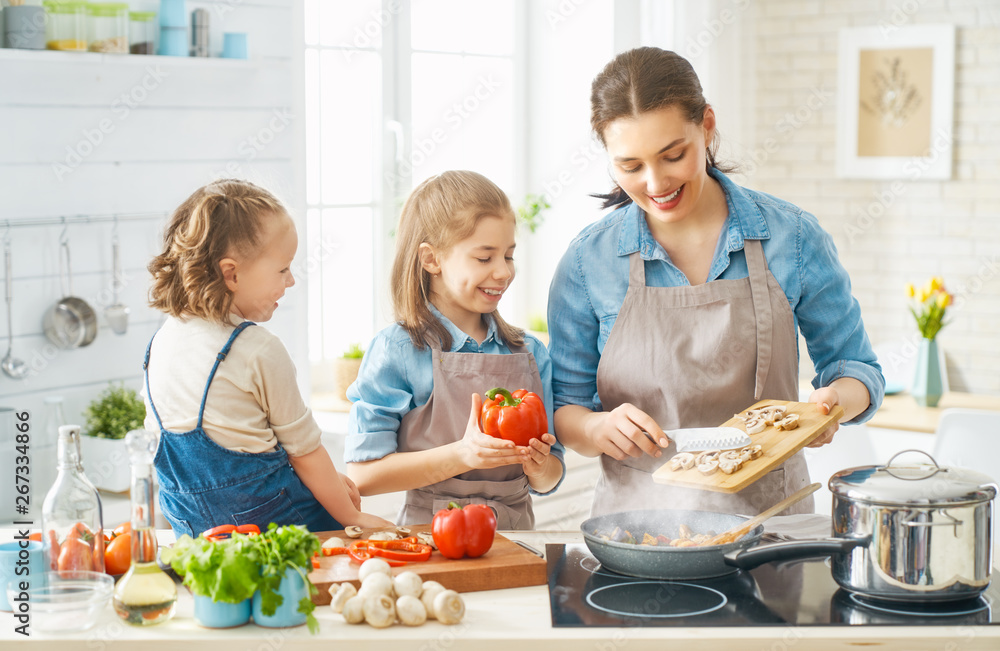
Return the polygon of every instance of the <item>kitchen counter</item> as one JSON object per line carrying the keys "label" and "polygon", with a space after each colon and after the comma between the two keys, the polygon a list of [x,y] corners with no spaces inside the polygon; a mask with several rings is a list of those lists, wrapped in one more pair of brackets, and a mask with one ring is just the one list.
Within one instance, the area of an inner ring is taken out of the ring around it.
{"label": "kitchen counter", "polygon": [[942,410],[949,408],[967,408],[1000,411],[1000,396],[992,396],[959,392],[949,392],[943,395],[937,407],[920,407],[909,393],[903,393],[885,396],[881,407],[866,424],[871,427],[929,433],[936,432]]}
{"label": "kitchen counter", "polygon": [[[84,633],[57,635],[33,634],[30,639],[31,649],[60,651],[125,649],[205,651],[257,651],[336,648],[369,651],[456,651],[466,649],[481,651],[506,651],[515,646],[521,651],[542,650],[662,651],[665,638],[685,651],[735,649],[743,651],[792,648],[828,650],[873,646],[883,649],[971,651],[1000,648],[1000,627],[943,626],[939,627],[889,627],[885,626],[680,628],[631,627],[625,628],[555,628],[551,626],[548,589],[545,585],[464,594],[468,613],[459,625],[448,627],[433,621],[415,629],[399,625],[379,630],[365,625],[349,626],[326,606],[316,608],[321,632],[311,636],[305,626],[289,629],[267,629],[252,625],[222,630],[201,628],[192,619],[192,600],[186,589],[180,587],[177,614],[170,623],[140,629],[122,623],[109,607],[101,615],[95,626]],[[547,543],[581,542],[579,532],[511,532],[505,534],[543,551]],[[0,612],[0,647],[26,638],[15,634],[12,615]]]}

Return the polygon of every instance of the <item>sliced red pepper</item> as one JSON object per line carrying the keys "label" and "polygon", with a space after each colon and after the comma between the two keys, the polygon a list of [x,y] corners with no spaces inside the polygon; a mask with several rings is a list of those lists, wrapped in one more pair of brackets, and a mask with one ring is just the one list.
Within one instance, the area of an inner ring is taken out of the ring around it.
{"label": "sliced red pepper", "polygon": [[332,556],[346,554],[350,553],[348,547],[333,547],[331,548],[322,548],[317,554],[317,556],[321,552],[323,556]]}
{"label": "sliced red pepper", "polygon": [[369,551],[373,555],[388,559],[412,562],[421,562],[429,560],[433,550],[431,546],[416,542],[410,542],[406,540],[393,540],[391,541],[369,541]]}
{"label": "sliced red pepper", "polygon": [[208,540],[216,541],[228,538],[233,532],[249,535],[255,535],[260,534],[260,528],[255,524],[238,525],[226,524],[211,528],[202,533],[202,537]]}
{"label": "sliced red pepper", "polygon": [[[354,561],[361,563],[376,556],[381,557],[392,567],[399,567],[407,564],[407,560],[400,560],[382,555],[387,551],[379,548],[370,546],[370,542],[399,542],[397,541],[376,541],[360,540],[352,543],[348,549],[348,553]],[[420,559],[411,559],[415,561]]]}

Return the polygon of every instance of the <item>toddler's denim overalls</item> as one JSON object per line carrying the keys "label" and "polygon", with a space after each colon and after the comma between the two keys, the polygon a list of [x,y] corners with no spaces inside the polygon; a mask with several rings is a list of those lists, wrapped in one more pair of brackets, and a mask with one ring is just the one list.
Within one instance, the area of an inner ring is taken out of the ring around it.
{"label": "toddler's denim overalls", "polygon": [[147,347],[144,368],[147,396],[160,429],[160,439],[154,462],[159,482],[161,510],[177,535],[186,534],[194,536],[212,527],[224,524],[256,524],[263,532],[271,521],[280,524],[305,524],[312,532],[338,530],[343,528],[321,505],[293,471],[286,452],[279,444],[271,452],[251,453],[229,450],[216,443],[205,433],[202,423],[208,393],[218,366],[226,357],[239,334],[254,323],[245,321],[236,328],[218,355],[207,381],[200,406],[196,428],[182,433],[166,431],[158,414],[149,387],[148,369],[152,339]]}

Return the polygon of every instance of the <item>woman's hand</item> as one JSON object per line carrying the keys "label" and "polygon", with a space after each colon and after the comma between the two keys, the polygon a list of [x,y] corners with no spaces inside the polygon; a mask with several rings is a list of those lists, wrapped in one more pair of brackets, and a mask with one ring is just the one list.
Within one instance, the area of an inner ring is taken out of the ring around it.
{"label": "woman's hand", "polygon": [[669,440],[654,419],[630,403],[624,403],[611,411],[594,414],[588,425],[588,435],[601,452],[619,461],[624,460],[627,456],[638,457],[644,454],[659,458],[662,454],[661,448],[669,446]]}
{"label": "woman's hand", "polygon": [[531,439],[528,446],[519,447],[519,451],[522,455],[521,463],[526,476],[530,478],[541,478],[544,474],[546,470],[545,465],[550,455],[551,447],[556,441],[555,437],[549,433],[544,433],[540,439],[535,438]]}
{"label": "woman's hand", "polygon": [[513,442],[493,437],[483,433],[479,427],[479,419],[482,407],[482,396],[473,392],[470,416],[464,436],[458,443],[458,453],[462,463],[470,469],[481,469],[492,468],[522,462],[522,453]]}
{"label": "woman's hand", "polygon": [[[817,404],[821,413],[825,415],[830,413],[834,406],[839,405],[841,400],[839,392],[832,386],[828,386],[813,391],[808,400],[809,402]],[[832,442],[834,436],[839,429],[839,422],[834,422],[813,441],[806,447],[820,447]]]}

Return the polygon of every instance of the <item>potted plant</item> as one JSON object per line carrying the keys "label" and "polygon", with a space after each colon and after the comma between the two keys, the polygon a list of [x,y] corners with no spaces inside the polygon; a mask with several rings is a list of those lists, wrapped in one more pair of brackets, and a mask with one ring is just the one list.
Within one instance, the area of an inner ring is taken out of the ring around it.
{"label": "potted plant", "polygon": [[80,442],[82,460],[87,476],[98,489],[113,492],[123,492],[130,489],[129,457],[123,441],[129,430],[142,429],[145,416],[145,405],[134,389],[112,384],[84,409],[85,427]]}
{"label": "potted plant", "polygon": [[288,627],[307,623],[311,632],[318,631],[318,622],[313,614],[315,606],[310,596],[318,591],[307,576],[312,557],[320,548],[319,539],[306,528],[298,525],[279,526],[273,523],[263,533],[245,535],[235,532],[228,538],[181,536],[171,548],[165,550],[160,558],[177,572],[194,597],[194,617],[201,625],[214,628],[226,628],[246,624],[252,615],[256,625],[268,627]]}
{"label": "potted plant", "polygon": [[356,380],[364,354],[364,349],[357,343],[352,343],[336,361],[335,366],[336,394],[339,399],[346,402],[348,399],[346,393],[348,387]]}
{"label": "potted plant", "polygon": [[519,222],[525,224],[532,234],[540,227],[544,220],[542,213],[552,207],[544,195],[527,194],[525,198],[524,202],[517,210],[517,215]]}

